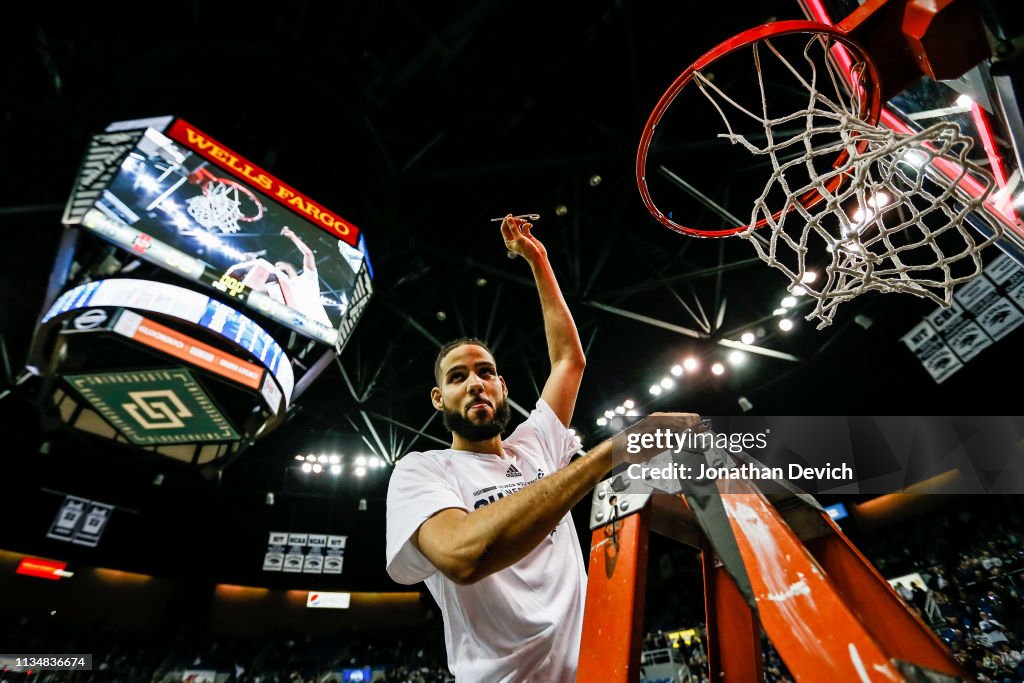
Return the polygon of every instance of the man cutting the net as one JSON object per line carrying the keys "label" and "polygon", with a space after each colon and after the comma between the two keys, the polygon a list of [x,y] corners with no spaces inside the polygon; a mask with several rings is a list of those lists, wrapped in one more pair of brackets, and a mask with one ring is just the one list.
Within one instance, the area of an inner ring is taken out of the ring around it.
{"label": "man cutting the net", "polygon": [[[398,462],[388,487],[386,568],[393,579],[406,585],[424,581],[442,610],[449,667],[459,682],[574,681],[579,653],[586,584],[585,568],[570,510],[613,467],[611,441],[601,443],[584,456],[569,462],[580,446],[568,429],[585,365],[580,339],[541,242],[531,235],[531,223],[508,215],[500,226],[506,247],[529,262],[539,292],[551,370],[535,407],[526,421],[504,440],[501,435],[510,418],[508,390],[485,343],[475,339],[462,339],[444,346],[437,357],[431,399],[453,437],[450,449],[409,453]],[[694,424],[697,416],[686,416]]]}

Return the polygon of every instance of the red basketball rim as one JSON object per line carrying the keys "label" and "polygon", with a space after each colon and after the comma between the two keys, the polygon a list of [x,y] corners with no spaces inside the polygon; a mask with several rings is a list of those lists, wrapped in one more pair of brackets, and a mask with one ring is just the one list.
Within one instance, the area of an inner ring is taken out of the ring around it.
{"label": "red basketball rim", "polygon": [[[767,24],[746,30],[723,42],[703,55],[679,75],[662,96],[652,112],[643,130],[636,162],[636,178],[642,199],[649,212],[663,225],[677,232],[700,237],[724,237],[746,230],[749,226],[745,224],[733,228],[713,230],[685,226],[675,222],[657,207],[652,198],[647,183],[647,159],[654,132],[668,108],[680,93],[693,79],[694,74],[706,68],[717,60],[743,48],[768,39],[801,33],[822,35],[842,45],[853,53],[854,60],[864,62],[869,76],[867,89],[861,89],[863,120],[870,125],[877,125],[881,109],[881,92],[877,70],[867,51],[837,27],[804,20],[791,20]],[[825,199],[820,192],[813,189],[799,198],[799,203],[808,209]],[[830,180],[825,187],[831,193],[846,179],[840,175]],[[844,151],[837,156],[834,167],[838,167],[848,160],[848,152]],[[756,229],[769,222],[766,217],[754,225]],[[781,211],[772,217],[778,220]]]}

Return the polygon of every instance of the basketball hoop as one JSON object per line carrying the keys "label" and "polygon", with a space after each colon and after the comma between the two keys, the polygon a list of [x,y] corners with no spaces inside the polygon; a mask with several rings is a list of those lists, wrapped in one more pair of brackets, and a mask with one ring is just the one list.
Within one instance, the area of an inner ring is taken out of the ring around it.
{"label": "basketball hoop", "polygon": [[[219,230],[223,233],[232,234],[240,230],[239,222],[253,222],[259,220],[264,214],[265,209],[253,192],[247,188],[231,180],[206,174],[202,182],[202,195],[192,197],[187,200],[187,211],[194,220],[209,231]],[[255,214],[246,216],[243,212],[241,199],[244,195],[255,208]]]}
{"label": "basketball hoop", "polygon": [[[788,277],[790,291],[815,297],[817,304],[805,319],[817,319],[819,329],[831,324],[837,306],[867,291],[910,293],[949,307],[954,287],[982,273],[981,250],[1002,236],[1002,224],[982,209],[995,184],[989,173],[967,159],[974,143],[953,124],[944,121],[915,134],[898,133],[878,125],[882,102],[879,75],[870,55],[839,28],[807,21],[786,21],[749,29],[711,50],[681,74],[661,98],[644,128],[636,164],[637,181],[645,206],[660,223],[675,231],[692,236],[721,237],[736,235],[751,242],[759,258]],[[713,108],[725,128],[716,137],[749,152],[753,160],[764,159],[771,170],[766,184],[755,200],[749,223],[719,230],[685,226],[657,206],[648,185],[648,155],[656,129],[671,105],[687,87],[696,89]],[[753,73],[737,94],[717,85],[709,69],[729,55],[734,59],[725,70],[732,77],[734,63],[748,50]],[[766,68],[785,76],[788,89],[801,92],[801,104],[794,110],[774,111],[765,83]],[[853,62],[850,84],[837,72],[829,56],[841,52]],[[969,179],[982,185],[981,195],[965,192],[960,184]],[[983,221],[982,238],[967,224],[969,220]],[[822,270],[825,275],[809,283],[809,271]],[[939,165],[956,173],[937,173]]]}

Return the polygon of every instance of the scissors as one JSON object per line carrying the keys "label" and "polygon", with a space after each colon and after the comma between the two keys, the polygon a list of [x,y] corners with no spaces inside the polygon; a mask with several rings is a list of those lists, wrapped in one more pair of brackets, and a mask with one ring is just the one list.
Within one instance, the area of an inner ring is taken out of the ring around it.
{"label": "scissors", "polygon": [[[540,214],[522,214],[524,215],[511,216],[515,218],[530,220],[534,221],[540,219]],[[497,218],[492,218],[490,222],[500,222],[505,220],[505,217],[501,217]]]}

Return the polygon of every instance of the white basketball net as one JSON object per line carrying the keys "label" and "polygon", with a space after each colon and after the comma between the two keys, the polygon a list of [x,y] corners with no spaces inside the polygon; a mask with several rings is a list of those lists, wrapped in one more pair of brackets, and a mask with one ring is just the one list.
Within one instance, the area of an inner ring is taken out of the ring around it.
{"label": "white basketball net", "polygon": [[[244,216],[241,207],[238,187],[232,184],[218,181],[210,181],[204,185],[203,194],[187,199],[187,210],[196,222],[208,230],[217,229],[224,233],[234,233],[240,230],[238,220],[253,220],[253,218]],[[258,214],[262,215],[262,207],[257,204],[260,210]]]}
{"label": "white basketball net", "polygon": [[[818,301],[806,320],[818,319],[818,329],[830,325],[838,305],[868,291],[908,293],[928,298],[943,306],[950,306],[954,287],[977,276],[983,269],[979,251],[1002,236],[1002,224],[980,208],[995,184],[988,173],[967,159],[974,140],[961,134],[957,125],[943,121],[911,136],[861,121],[858,97],[844,95],[831,64],[825,55],[829,42],[814,35],[803,50],[802,73],[766,39],[762,44],[807,91],[806,107],[781,118],[769,118],[758,42],[752,45],[763,111],[756,114],[733,100],[699,71],[694,76],[695,84],[717,109],[728,131],[718,136],[744,147],[753,155],[769,157],[772,171],[766,187],[755,202],[749,227],[738,234],[752,243],[759,257],[790,279],[789,291],[804,292]],[[735,131],[726,112],[753,119],[759,145]],[[984,185],[984,192],[976,199],[960,188],[960,182],[970,173]],[[831,98],[819,91],[817,63],[823,62],[836,97]],[[951,180],[933,168],[938,159],[954,163],[959,173]],[[969,213],[986,224],[987,239],[965,224]],[[807,209],[799,200],[812,195],[819,194],[821,201]],[[831,166],[844,150],[850,155],[840,166]],[[835,189],[828,188],[838,175],[845,179]],[[855,78],[863,74],[864,64],[854,66]],[[810,283],[808,271],[815,271],[817,277]]]}

